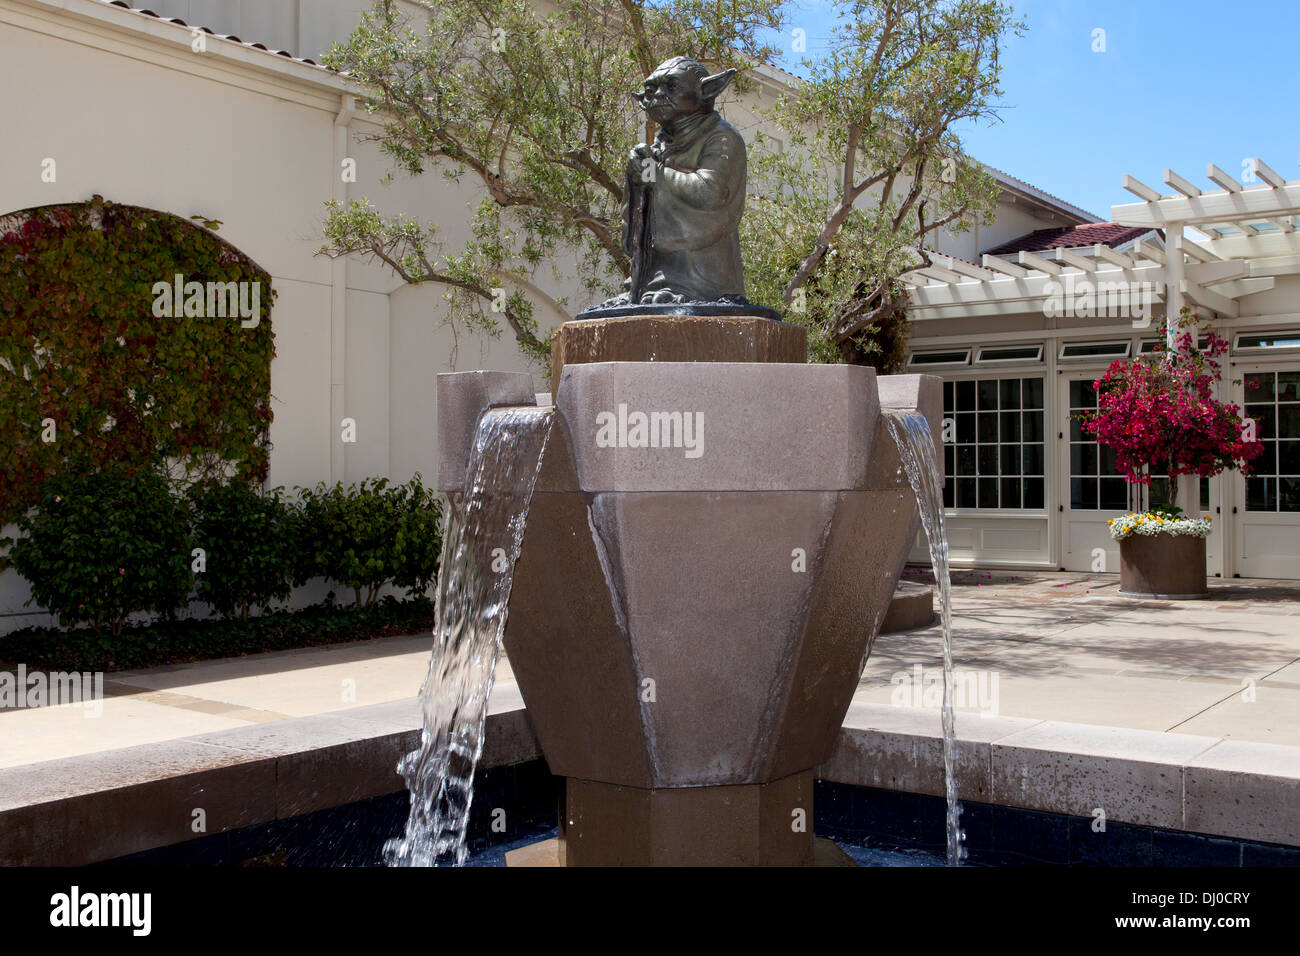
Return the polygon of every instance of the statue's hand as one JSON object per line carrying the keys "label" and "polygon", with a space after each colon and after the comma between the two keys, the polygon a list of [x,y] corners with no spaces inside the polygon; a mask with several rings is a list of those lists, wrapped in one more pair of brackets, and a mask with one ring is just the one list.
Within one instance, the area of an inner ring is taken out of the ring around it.
{"label": "statue's hand", "polygon": [[635,182],[653,183],[655,175],[655,157],[651,145],[641,143],[630,149],[627,169],[629,177]]}

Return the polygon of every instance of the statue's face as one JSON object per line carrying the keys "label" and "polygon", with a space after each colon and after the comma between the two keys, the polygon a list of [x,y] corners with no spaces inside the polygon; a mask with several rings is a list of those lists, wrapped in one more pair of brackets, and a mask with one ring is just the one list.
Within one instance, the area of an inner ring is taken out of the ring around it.
{"label": "statue's face", "polygon": [[678,67],[670,69],[660,67],[645,80],[643,91],[638,99],[650,118],[658,124],[670,123],[700,111],[702,107],[700,79],[695,72]]}

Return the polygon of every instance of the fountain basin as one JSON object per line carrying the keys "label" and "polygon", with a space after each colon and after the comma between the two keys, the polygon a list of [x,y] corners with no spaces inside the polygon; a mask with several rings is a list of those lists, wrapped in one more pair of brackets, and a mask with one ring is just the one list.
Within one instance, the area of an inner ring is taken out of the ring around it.
{"label": "fountain basin", "polygon": [[[941,380],[927,376],[877,377],[871,368],[794,363],[600,362],[565,365],[556,393],[556,413],[515,570],[504,644],[551,770],[569,779],[571,808],[561,829],[573,862],[672,862],[799,863],[811,861],[811,802],[812,768],[827,759],[918,528],[914,499],[880,415],[880,408],[921,409],[939,439]],[[464,373],[468,398],[443,404],[443,396],[459,388],[459,375],[439,376],[440,459],[464,461],[468,451],[446,444],[473,431],[455,417],[474,415],[477,403],[532,395],[525,376],[502,376],[486,389],[482,373]],[[699,841],[714,832],[709,854]]]}

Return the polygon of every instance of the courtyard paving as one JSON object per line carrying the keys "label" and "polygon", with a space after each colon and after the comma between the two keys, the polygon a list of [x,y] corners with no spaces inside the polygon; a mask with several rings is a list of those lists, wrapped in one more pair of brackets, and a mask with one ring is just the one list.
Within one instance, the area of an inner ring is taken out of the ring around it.
{"label": "courtyard paving", "polygon": [[[959,713],[1021,717],[1220,737],[1300,747],[1300,590],[1292,581],[1210,580],[1210,599],[1192,602],[1136,601],[1118,596],[1118,579],[1115,575],[1029,572],[959,571],[954,573],[954,657]],[[942,631],[936,626],[877,638],[855,701],[930,705],[938,694],[942,660]],[[929,570],[909,569],[908,579],[930,582]]]}
{"label": "courtyard paving", "polygon": [[[1115,576],[1061,573],[969,571],[955,573],[953,607],[960,720],[980,720],[983,713],[1300,746],[1300,588],[1293,583],[1253,580],[1211,581],[1211,600],[1196,602],[1135,602],[1118,596]],[[102,713],[66,706],[0,711],[0,769],[275,721],[331,713],[415,697],[428,665],[430,637],[418,635],[105,675]],[[935,626],[878,638],[855,701],[925,707],[936,705],[942,654],[941,630]],[[507,661],[500,662],[497,684],[514,683]]]}

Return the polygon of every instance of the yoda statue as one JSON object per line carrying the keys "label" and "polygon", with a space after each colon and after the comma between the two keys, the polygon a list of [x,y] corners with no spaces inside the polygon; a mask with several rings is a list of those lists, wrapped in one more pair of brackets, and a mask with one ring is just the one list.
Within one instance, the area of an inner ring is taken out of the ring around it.
{"label": "yoda statue", "polygon": [[[745,205],[746,147],[741,135],[714,110],[714,101],[735,76],[735,69],[712,75],[702,64],[688,57],[676,57],[661,64],[645,79],[643,91],[631,94],[660,129],[652,144],[640,143],[630,151],[626,169],[628,206],[624,224],[623,245],[631,260],[631,271],[622,293],[591,312],[632,311],[638,306],[712,306],[705,309],[671,309],[675,312],[721,312],[725,306],[746,307],[738,229]],[[756,307],[726,309],[753,312]]]}

